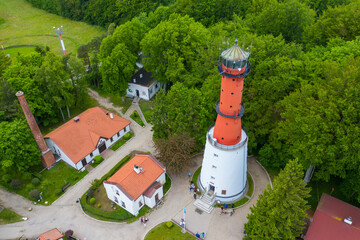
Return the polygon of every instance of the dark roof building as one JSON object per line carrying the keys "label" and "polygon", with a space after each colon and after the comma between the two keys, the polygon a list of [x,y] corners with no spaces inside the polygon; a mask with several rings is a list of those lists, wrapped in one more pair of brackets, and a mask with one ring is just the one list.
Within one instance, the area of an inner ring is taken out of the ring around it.
{"label": "dark roof building", "polygon": [[144,86],[148,87],[154,80],[152,76],[152,73],[148,72],[143,68],[141,68],[133,75],[130,81],[130,83],[138,84]]}
{"label": "dark roof building", "polygon": [[312,221],[306,235],[305,240],[353,240],[360,239],[360,209],[354,206],[344,202],[331,196],[327,194],[323,193],[318,205]]}

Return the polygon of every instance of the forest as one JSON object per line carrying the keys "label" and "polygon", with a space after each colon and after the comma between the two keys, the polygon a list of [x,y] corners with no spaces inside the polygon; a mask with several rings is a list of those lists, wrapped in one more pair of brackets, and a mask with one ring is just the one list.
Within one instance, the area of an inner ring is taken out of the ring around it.
{"label": "forest", "polygon": [[[245,50],[250,51],[251,71],[245,80],[243,101],[246,110],[242,120],[249,133],[249,155],[255,155],[266,168],[276,170],[283,168],[290,160],[297,159],[306,170],[310,165],[315,166],[314,181],[338,181],[344,199],[354,204],[360,203],[360,27],[360,0],[241,0],[207,0],[147,1],[123,0],[26,0],[34,6],[68,18],[106,27],[109,33],[93,39],[87,44],[79,47],[77,57],[71,56],[67,61],[48,52],[17,57],[14,61],[1,56],[0,62],[1,91],[0,122],[0,155],[4,157],[0,161],[2,171],[6,172],[1,181],[10,181],[12,171],[27,171],[39,161],[39,154],[15,98],[15,90],[21,89],[28,94],[27,100],[39,124],[44,126],[63,120],[68,107],[85,105],[86,85],[99,88],[103,91],[125,96],[127,83],[136,69],[135,63],[140,60],[139,52],[146,57],[142,59],[145,69],[153,74],[158,81],[166,83],[166,87],[157,94],[151,120],[155,139],[168,139],[172,136],[186,134],[195,139],[197,150],[203,150],[207,129],[216,119],[215,105],[219,98],[221,78],[216,70],[220,52],[233,45],[236,38]],[[92,71],[83,78],[73,77],[84,73],[81,66],[88,64]],[[28,156],[22,162],[17,158],[19,149]],[[21,137],[14,142],[14,137],[21,133]]]}

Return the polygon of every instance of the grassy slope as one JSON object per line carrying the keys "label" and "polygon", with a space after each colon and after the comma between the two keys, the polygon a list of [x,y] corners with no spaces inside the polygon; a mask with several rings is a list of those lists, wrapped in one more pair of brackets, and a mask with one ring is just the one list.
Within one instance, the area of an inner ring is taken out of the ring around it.
{"label": "grassy slope", "polygon": [[[0,25],[0,40],[5,47],[13,45],[26,44],[31,44],[43,46],[49,46],[52,52],[60,55],[62,54],[58,38],[53,29],[53,26],[63,26],[64,30],[63,37],[67,53],[71,52],[76,53],[76,50],[79,45],[89,42],[93,37],[98,36],[105,32],[105,30],[96,26],[91,26],[87,24],[70,20],[35,8],[24,0],[13,0],[9,1],[0,1],[0,17],[5,19],[5,23]],[[12,48],[11,53],[14,52]]]}
{"label": "grassy slope", "polygon": [[162,223],[150,230],[145,237],[145,240],[165,240],[169,239],[176,240],[185,240],[196,239],[195,237],[188,233],[182,233],[180,227],[174,224],[170,230],[166,225],[166,223]]}
{"label": "grassy slope", "polygon": [[0,212],[0,225],[13,223],[17,222],[22,221],[22,220],[21,216],[20,216],[14,212],[5,208]]}

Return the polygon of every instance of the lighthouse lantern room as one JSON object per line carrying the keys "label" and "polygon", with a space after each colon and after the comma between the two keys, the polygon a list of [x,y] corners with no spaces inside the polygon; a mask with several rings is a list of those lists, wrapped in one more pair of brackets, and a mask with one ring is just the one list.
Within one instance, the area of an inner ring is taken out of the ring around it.
{"label": "lighthouse lantern room", "polygon": [[244,81],[244,77],[248,75],[250,71],[249,53],[240,48],[235,39],[235,44],[230,48],[221,53],[218,66],[218,72],[222,75],[220,97],[220,101],[216,106],[217,118],[214,126],[210,126],[208,131],[199,183],[202,189],[210,195],[215,195],[215,200],[220,200],[224,202],[229,202],[237,199],[243,195],[246,189],[247,183],[247,146],[248,138],[246,130],[241,125],[241,118],[244,113],[244,108],[241,103]]}

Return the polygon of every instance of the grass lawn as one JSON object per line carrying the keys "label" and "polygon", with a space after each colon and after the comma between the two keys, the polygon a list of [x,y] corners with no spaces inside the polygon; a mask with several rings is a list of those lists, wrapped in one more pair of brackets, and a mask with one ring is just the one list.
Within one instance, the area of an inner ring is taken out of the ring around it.
{"label": "grass lawn", "polygon": [[251,197],[253,193],[254,187],[253,180],[250,174],[248,172],[247,174],[247,179],[249,186],[249,187],[246,194],[248,197]]}
{"label": "grass lawn", "polygon": [[145,125],[141,119],[137,111],[135,110],[130,116],[131,118],[141,126],[144,127]]}
{"label": "grass lawn", "polygon": [[22,220],[21,216],[20,216],[14,212],[5,208],[0,212],[0,225],[8,224],[17,222],[22,221]]}
{"label": "grass lawn", "polygon": [[166,223],[161,223],[149,231],[145,237],[144,240],[170,240],[168,239],[175,240],[186,240],[197,239],[192,235],[188,233],[189,232],[183,233],[181,232],[181,228],[175,224],[170,228],[166,227]]}
{"label": "grass lawn", "polygon": [[154,102],[152,101],[146,101],[142,99],[141,99],[139,103],[140,108],[144,116],[146,121],[149,123],[151,123],[150,120],[150,116],[152,113],[153,108],[154,106]]}
{"label": "grass lawn", "polygon": [[163,187],[163,194],[165,195],[167,193],[171,186],[171,181],[170,177],[166,174],[166,181]]}
{"label": "grass lawn", "polygon": [[35,53],[36,51],[35,52],[35,47],[19,47],[15,48],[5,49],[6,54],[11,54],[9,55],[13,58],[19,55],[17,54],[20,53],[24,55],[27,55],[31,53]]}
{"label": "grass lawn", "polygon": [[88,173],[87,170],[81,172],[69,166],[62,161],[61,161],[49,170],[45,170],[39,174],[40,173],[36,173],[36,177],[40,179],[40,184],[36,186],[31,183],[32,179],[25,181],[19,175],[18,179],[22,180],[23,184],[21,189],[14,190],[8,185],[3,186],[9,191],[17,193],[31,200],[29,196],[29,192],[37,188],[42,194],[43,201],[39,202],[42,204],[47,200],[49,205],[64,193],[60,190],[68,181],[72,186],[76,183],[81,179]]}
{"label": "grass lawn", "polygon": [[[59,55],[62,55],[58,37],[53,28],[53,26],[59,27],[63,25],[64,32],[62,35],[67,53],[71,52],[75,54],[77,49],[80,45],[89,42],[93,37],[98,36],[106,32],[103,28],[96,26],[92,26],[82,22],[73,21],[44,11],[33,7],[29,3],[24,0],[5,0],[0,2],[0,15],[5,21],[0,26],[0,40],[5,47],[24,44],[30,44],[42,46],[49,46],[51,51]],[[17,50],[25,50],[24,53],[28,53],[29,49],[22,49],[18,48]],[[10,53],[17,49],[14,49],[9,51]]]}
{"label": "grass lawn", "polygon": [[122,113],[125,114],[128,109],[131,105],[132,103],[132,99],[127,97],[124,97],[124,101],[123,103],[122,97],[117,95],[105,92],[103,90],[93,86],[90,86],[90,88],[97,92],[98,92],[99,95],[104,98],[110,98],[110,102],[113,103],[114,106],[121,107],[122,109]]}

